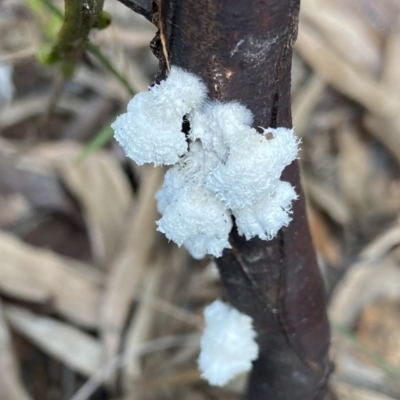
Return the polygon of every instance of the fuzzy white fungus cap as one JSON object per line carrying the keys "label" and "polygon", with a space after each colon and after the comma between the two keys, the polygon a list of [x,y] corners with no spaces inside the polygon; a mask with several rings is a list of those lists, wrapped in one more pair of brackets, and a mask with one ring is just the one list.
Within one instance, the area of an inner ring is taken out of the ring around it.
{"label": "fuzzy white fungus cap", "polygon": [[214,101],[205,104],[204,108],[205,112],[209,119],[209,124],[211,128],[215,133],[219,133],[222,136],[224,144],[229,147],[233,145],[241,137],[237,135],[243,127],[249,128],[253,122],[253,116],[251,112],[248,108],[236,101],[232,101],[227,103],[222,103],[218,101]]}
{"label": "fuzzy white fungus cap", "polygon": [[165,234],[167,238],[174,241],[178,246],[185,245],[193,257],[199,259],[209,254],[220,257],[224,248],[229,248],[228,236],[232,226],[232,221],[229,213],[225,208],[215,197],[212,193],[200,185],[190,186],[186,186],[177,194],[173,198],[171,202],[165,209],[162,217],[157,223],[159,231]]}
{"label": "fuzzy white fungus cap", "polygon": [[[297,158],[299,141],[292,129],[279,128],[275,129],[269,128],[264,130],[264,135],[260,134],[254,129],[248,128],[231,147],[227,161],[218,165],[209,176],[206,184],[209,189],[215,193],[217,198],[223,202],[229,209],[236,210],[254,204],[261,201],[274,191],[284,168]],[[267,134],[272,135],[270,139]]]}
{"label": "fuzzy white fungus cap", "polygon": [[180,162],[167,171],[162,188],[157,192],[156,197],[158,204],[158,209],[162,217],[157,223],[159,231],[165,234],[168,239],[172,240],[180,246],[184,245],[189,251],[193,257],[198,259],[203,258],[207,253],[217,257],[221,256],[224,248],[231,248],[228,239],[232,226],[232,221],[230,213],[220,201],[216,199],[215,195],[203,185],[205,177],[216,161],[203,150],[201,144],[197,142],[191,146],[191,151]]}
{"label": "fuzzy white fungus cap", "polygon": [[219,300],[217,300],[205,308],[204,312],[206,325],[201,341],[201,349],[198,364],[204,378],[212,385],[222,386],[237,375],[250,370],[252,366],[252,362],[257,358],[259,351],[259,347],[255,340],[256,334],[252,324],[252,318],[240,312],[236,309],[226,304]]}
{"label": "fuzzy white fungus cap", "polygon": [[116,139],[123,148],[127,156],[132,159],[139,165],[146,163],[172,165],[178,162],[180,157],[186,153],[188,149],[186,138],[182,130],[183,117],[193,109],[201,106],[205,99],[207,90],[203,82],[195,75],[176,67],[172,67],[167,79],[151,87],[149,91],[137,94],[128,104],[127,113],[120,115],[112,125]]}
{"label": "fuzzy white fungus cap", "polygon": [[160,190],[156,194],[157,205],[159,213],[163,214],[167,206],[172,203],[174,197],[187,186],[196,185],[204,186],[205,179],[211,171],[215,168],[218,163],[218,159],[215,154],[204,151],[201,143],[197,141],[189,146],[189,151],[180,161],[167,171],[164,178],[164,182]]}
{"label": "fuzzy white fungus cap", "polygon": [[250,110],[238,102],[234,101],[227,103],[223,103],[216,101],[206,102],[200,110],[194,110],[189,116],[189,120],[191,124],[190,137],[193,141],[200,140],[205,150],[215,152],[221,160],[225,162],[229,152],[230,146],[236,141],[240,141],[243,130],[248,130],[253,121],[253,116]]}
{"label": "fuzzy white fungus cap", "polygon": [[291,220],[291,207],[292,201],[297,199],[297,195],[294,189],[288,182],[279,181],[273,192],[260,201],[254,204],[234,211],[235,219],[239,234],[245,236],[247,240],[257,236],[264,240],[269,240],[273,238],[283,226],[288,226]]}

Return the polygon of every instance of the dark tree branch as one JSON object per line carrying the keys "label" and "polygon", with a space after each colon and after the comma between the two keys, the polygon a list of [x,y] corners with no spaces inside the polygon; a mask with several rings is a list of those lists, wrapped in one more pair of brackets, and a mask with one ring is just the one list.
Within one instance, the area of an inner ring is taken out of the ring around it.
{"label": "dark tree branch", "polygon": [[[271,241],[253,240],[247,241],[233,230],[230,237],[232,249],[226,250],[217,262],[232,304],[238,309],[252,317],[257,331],[260,354],[254,365],[245,399],[251,400],[318,400],[323,398],[331,366],[328,357],[330,336],[327,318],[323,284],[318,268],[305,213],[304,197],[301,188],[298,163],[294,162],[283,171],[282,179],[290,182],[296,189],[299,196],[293,207],[293,221]],[[237,100],[249,107],[255,117],[255,126],[291,127],[290,82],[292,47],[297,35],[299,0],[160,0],[151,2],[147,0],[119,0],[157,25],[160,30],[152,43],[152,49],[160,60],[161,79],[170,65],[179,66],[202,77],[208,86],[210,98],[224,101]]]}
{"label": "dark tree branch", "polygon": [[152,4],[152,0],[117,0],[135,12],[141,15],[151,22],[152,22],[153,10]]}
{"label": "dark tree branch", "polygon": [[[250,241],[238,236],[234,228],[231,237],[232,250],[227,250],[217,262],[232,304],[241,311],[253,317],[261,352],[251,374],[246,400],[310,400],[323,398],[331,366],[327,356],[330,338],[322,280],[317,265],[305,212],[304,198],[300,184],[298,163],[294,162],[285,169],[282,178],[295,186],[299,196],[293,207],[293,221],[271,241],[263,241],[256,238]],[[238,100],[250,108],[255,117],[255,126],[291,127],[290,82],[292,47],[297,35],[299,0],[161,0],[159,7],[159,35],[165,60],[162,65],[177,65],[202,77],[207,84],[211,98],[227,101]]]}

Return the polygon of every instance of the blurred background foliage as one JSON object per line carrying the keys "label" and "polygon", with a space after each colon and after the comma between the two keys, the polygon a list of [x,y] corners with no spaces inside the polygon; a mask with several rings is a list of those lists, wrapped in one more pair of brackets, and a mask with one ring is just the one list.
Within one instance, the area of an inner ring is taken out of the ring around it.
{"label": "blurred background foliage", "polygon": [[[62,23],[63,2],[54,0],[2,0],[0,8],[0,400],[141,399],[239,399],[246,377],[240,377],[221,390],[204,384],[196,367],[199,336],[203,325],[202,308],[217,297],[226,298],[212,259],[196,261],[156,232],[154,193],[161,184],[164,170],[138,166],[126,159],[112,137],[110,123],[122,112],[133,93],[146,90],[158,71],[157,61],[148,48],[156,28],[115,0],[105,0],[104,9],[112,15],[112,24],[104,30],[91,29],[90,39],[76,54],[72,75],[66,76],[59,64],[43,65],[36,58],[43,45],[55,42]],[[336,367],[330,383],[329,399],[352,400],[400,399],[400,3],[396,0],[302,0],[299,36],[295,46],[292,80],[294,126],[302,141],[302,179],[308,202],[308,215],[319,262],[326,284],[333,335],[332,354]]]}

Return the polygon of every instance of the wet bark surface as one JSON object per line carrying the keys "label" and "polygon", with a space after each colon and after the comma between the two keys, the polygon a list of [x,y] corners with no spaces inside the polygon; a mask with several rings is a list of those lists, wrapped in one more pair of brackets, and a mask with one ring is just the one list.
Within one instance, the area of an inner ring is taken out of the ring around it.
{"label": "wet bark surface", "polygon": [[[254,364],[245,398],[249,400],[314,400],[323,399],[331,366],[327,355],[329,347],[330,336],[323,283],[318,268],[305,213],[305,204],[300,182],[298,161],[285,168],[282,178],[294,186],[299,196],[293,207],[293,221],[271,241],[262,241],[257,238],[247,241],[233,229],[230,239],[232,246],[217,262],[232,305],[253,318],[260,348],[259,358]],[[154,9],[153,20],[159,27],[159,34],[153,43],[155,53],[160,57],[161,77],[170,65],[176,65],[200,76],[207,83],[210,98],[225,101],[237,100],[248,107],[254,115],[254,126],[291,127],[290,82],[292,47],[297,35],[299,0],[161,0]]]}

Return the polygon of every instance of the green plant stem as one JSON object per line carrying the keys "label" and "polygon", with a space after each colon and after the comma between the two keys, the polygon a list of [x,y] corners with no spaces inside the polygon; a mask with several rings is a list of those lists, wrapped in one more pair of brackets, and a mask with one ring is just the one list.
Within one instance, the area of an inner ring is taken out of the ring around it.
{"label": "green plant stem", "polygon": [[[88,51],[99,60],[100,63],[122,84],[132,97],[135,93],[132,87],[124,76],[118,72],[111,62],[101,51],[98,47],[92,43],[85,41],[83,44]],[[63,13],[49,0],[42,0],[48,9],[56,16],[61,19],[63,19]],[[100,3],[101,5],[100,12],[101,12],[104,0],[101,1],[91,0],[91,2],[95,2],[99,8]],[[75,4],[71,4],[71,7],[68,11],[72,13]],[[78,0],[73,0],[72,3],[76,3]],[[81,0],[77,2],[81,4]],[[86,34],[85,39],[86,41],[87,36]],[[67,16],[67,8],[66,10],[66,14]],[[96,10],[99,10],[97,7]]]}

